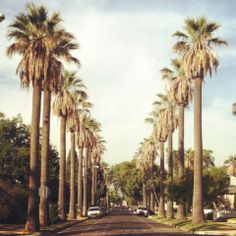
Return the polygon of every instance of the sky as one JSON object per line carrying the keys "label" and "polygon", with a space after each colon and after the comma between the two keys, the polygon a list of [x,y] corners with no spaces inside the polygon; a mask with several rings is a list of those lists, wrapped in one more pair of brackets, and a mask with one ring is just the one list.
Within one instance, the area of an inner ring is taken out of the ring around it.
{"label": "sky", "polygon": [[[170,59],[176,57],[172,50],[175,40],[171,35],[177,30],[183,30],[184,20],[188,17],[197,17],[205,15],[209,21],[216,21],[222,26],[215,34],[228,42],[229,47],[216,49],[220,64],[217,73],[211,78],[206,78],[203,88],[203,148],[213,150],[214,155],[217,165],[221,165],[230,154],[236,154],[236,117],[232,116],[232,103],[236,101],[236,81],[234,71],[236,67],[236,1],[232,0],[98,0],[41,0],[31,1],[46,6],[50,14],[55,11],[59,11],[63,20],[63,26],[69,31],[74,34],[80,45],[80,49],[73,54],[82,62],[77,74],[83,80],[87,87],[90,100],[94,105],[91,115],[102,124],[102,134],[106,141],[107,150],[102,158],[110,164],[132,159],[142,140],[150,135],[151,127],[143,121],[152,109],[152,105],[157,93],[164,92],[166,86],[161,79],[160,70],[170,64]],[[16,73],[16,68],[19,61],[19,56],[8,58],[6,54],[6,49],[11,43],[7,37],[8,27],[19,12],[23,12],[28,1],[22,0],[0,0],[0,12],[4,13],[6,18],[0,25],[0,111],[11,117],[21,114],[25,123],[31,123],[31,105],[32,89],[24,90],[20,88],[19,78]],[[193,148],[193,103],[186,112],[185,125],[185,148]],[[51,118],[51,142],[56,145],[59,151],[59,119],[52,113]],[[177,149],[177,131],[174,133],[174,148]],[[69,135],[67,145],[69,151]]]}

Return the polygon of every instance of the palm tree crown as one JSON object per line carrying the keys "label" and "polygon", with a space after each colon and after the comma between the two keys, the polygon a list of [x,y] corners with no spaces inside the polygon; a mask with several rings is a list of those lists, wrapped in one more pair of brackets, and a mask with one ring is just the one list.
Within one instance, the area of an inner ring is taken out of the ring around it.
{"label": "palm tree crown", "polygon": [[201,17],[197,19],[191,18],[187,18],[185,21],[185,29],[186,33],[176,31],[173,35],[179,38],[179,41],[174,45],[173,50],[183,55],[183,68],[185,72],[188,77],[195,77],[201,75],[201,77],[205,77],[209,71],[210,76],[212,75],[212,71],[217,69],[218,61],[216,56],[213,51],[213,47],[211,46],[216,46],[227,45],[227,42],[218,38],[213,36],[214,31],[218,29],[220,26],[219,24],[212,22],[207,22],[207,19],[205,17]]}

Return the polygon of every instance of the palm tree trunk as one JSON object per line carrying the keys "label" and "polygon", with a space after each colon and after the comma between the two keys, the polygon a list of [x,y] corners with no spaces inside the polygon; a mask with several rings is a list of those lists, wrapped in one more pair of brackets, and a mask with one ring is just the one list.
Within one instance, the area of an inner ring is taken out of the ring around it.
{"label": "palm tree trunk", "polygon": [[74,130],[71,130],[71,168],[70,185],[70,200],[69,213],[69,217],[70,219],[74,219],[76,218],[75,203],[75,134]]}
{"label": "palm tree trunk", "polygon": [[83,198],[83,183],[82,179],[83,163],[83,150],[84,148],[82,144],[79,148],[79,160],[78,177],[78,199],[77,197],[78,203],[78,213],[77,211],[78,216],[82,216],[82,212]]}
{"label": "palm tree trunk", "polygon": [[94,174],[95,172],[94,176],[95,174],[94,181],[94,192],[95,194],[94,193],[95,197],[95,203],[96,205],[98,201],[97,196],[97,191],[98,177],[98,168],[100,167],[96,168],[95,167]]}
{"label": "palm tree trunk", "polygon": [[58,215],[61,221],[66,221],[65,202],[65,189],[66,171],[66,117],[61,116],[60,138],[60,161],[59,180],[59,185],[58,204]]}
{"label": "palm tree trunk", "polygon": [[35,80],[34,82],[33,91],[32,114],[31,129],[30,152],[30,159],[29,182],[29,192],[28,199],[27,220],[25,226],[25,230],[28,232],[34,232],[38,230],[39,228],[39,213],[38,204],[39,200],[38,195],[38,176],[39,142],[39,129],[40,121],[41,99],[41,81]]}
{"label": "palm tree trunk", "polygon": [[[168,180],[169,184],[172,184],[173,182],[173,162],[172,145],[172,132],[169,132],[168,137]],[[173,205],[173,201],[170,199],[168,199],[167,204],[167,216],[169,219],[173,219],[174,218]]]}
{"label": "palm tree trunk", "polygon": [[146,192],[146,186],[144,182],[143,183],[143,189],[142,187],[143,191],[143,205],[146,206],[147,205]]}
{"label": "palm tree trunk", "polygon": [[159,215],[161,217],[165,217],[164,198],[164,142],[160,142],[160,194]]}
{"label": "palm tree trunk", "polygon": [[42,137],[42,141],[41,162],[41,172],[40,187],[41,191],[40,196],[40,213],[39,211],[40,217],[40,225],[43,226],[47,225],[49,223],[48,220],[49,211],[48,206],[48,202],[46,194],[46,189],[48,186],[48,172],[49,152],[50,132],[50,121],[51,101],[51,92],[47,90],[44,91],[43,110],[43,118]]}
{"label": "palm tree trunk", "polygon": [[154,212],[155,205],[154,198],[154,191],[155,191],[153,187],[154,183],[153,182],[153,169],[154,161],[153,161],[155,158],[155,152],[153,152],[153,157],[150,168],[150,178],[152,182],[152,185],[150,187],[150,210]]}
{"label": "palm tree trunk", "polygon": [[[179,160],[178,167],[179,165],[178,174],[178,178],[181,180],[184,176],[185,169],[184,166],[184,109],[185,109],[183,104],[179,106],[179,110],[178,129],[178,148]],[[177,210],[177,219],[184,219],[186,218],[185,207],[184,203],[179,203]]]}
{"label": "palm tree trunk", "polygon": [[154,212],[155,204],[154,198],[154,194],[153,190],[151,191],[150,192],[150,210]]}
{"label": "palm tree trunk", "polygon": [[88,163],[87,180],[87,187],[88,185],[87,190],[87,206],[91,206],[92,190],[92,164],[91,158],[92,152],[92,145],[89,149]]}
{"label": "palm tree trunk", "polygon": [[202,188],[202,79],[203,78],[199,77],[194,80],[195,85],[194,98],[194,179],[193,200],[193,223],[197,224],[205,222],[205,220],[203,210]]}
{"label": "palm tree trunk", "polygon": [[88,195],[87,193],[88,187],[87,189],[88,185],[88,165],[89,153],[89,149],[91,148],[87,147],[86,150],[86,156],[84,160],[84,168],[83,185],[83,210],[82,215],[85,216],[87,215],[88,199],[87,200]]}
{"label": "palm tree trunk", "polygon": [[95,204],[95,163],[92,163],[92,182],[91,197],[91,205],[94,206]]}

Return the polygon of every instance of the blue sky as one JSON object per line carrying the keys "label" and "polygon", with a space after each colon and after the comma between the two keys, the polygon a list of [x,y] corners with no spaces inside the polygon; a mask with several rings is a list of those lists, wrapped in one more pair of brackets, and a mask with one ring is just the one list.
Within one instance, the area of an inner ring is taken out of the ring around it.
{"label": "blue sky", "polygon": [[[175,41],[171,36],[176,30],[182,30],[185,18],[205,15],[209,20],[216,21],[223,26],[215,34],[228,41],[229,47],[216,50],[220,63],[217,74],[210,78],[206,78],[203,91],[203,134],[204,148],[213,149],[217,164],[221,164],[231,154],[236,153],[235,143],[236,137],[236,118],[231,115],[231,104],[236,101],[236,81],[234,71],[236,67],[236,1],[232,0],[147,0],[99,0],[95,1],[89,0],[69,0],[48,1],[32,1],[30,2],[41,3],[49,8],[49,13],[59,10],[64,21],[63,25],[76,36],[80,45],[80,50],[74,54],[81,60],[82,65],[79,74],[87,86],[90,99],[94,105],[92,114],[103,125],[103,135],[107,142],[107,151],[104,156],[104,160],[112,164],[132,158],[142,139],[150,134],[150,127],[143,122],[151,110],[155,94],[164,91],[165,86],[161,80],[159,71],[163,67],[168,66],[171,58],[175,57],[171,49]],[[8,116],[12,116],[21,113],[25,122],[30,124],[31,116],[31,88],[27,91],[20,89],[19,79],[15,72],[19,60],[17,56],[10,59],[6,57],[6,48],[10,43],[7,38],[8,26],[19,12],[25,10],[25,4],[30,1],[21,0],[0,0],[0,11],[5,14],[6,20],[0,24],[0,110]],[[191,105],[186,114],[186,148],[193,147],[193,114]],[[57,118],[52,115],[52,123],[51,140],[59,149],[59,123]],[[176,141],[173,146],[177,148]]]}

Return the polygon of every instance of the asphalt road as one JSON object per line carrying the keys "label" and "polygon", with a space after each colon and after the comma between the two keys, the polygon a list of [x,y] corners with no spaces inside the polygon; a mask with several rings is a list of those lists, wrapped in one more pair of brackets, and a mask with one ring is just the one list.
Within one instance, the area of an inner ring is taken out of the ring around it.
{"label": "asphalt road", "polygon": [[167,236],[182,235],[190,235],[173,227],[172,227],[157,223],[152,220],[142,216],[138,216],[134,215],[127,209],[120,209],[113,211],[111,215],[104,217],[100,219],[95,219],[87,220],[56,234],[59,236],[63,236],[66,235],[70,236],[74,236],[78,235],[83,236],[88,236],[111,235],[116,235],[114,236],[123,235],[137,235],[141,236],[142,235],[146,236],[157,235]]}

